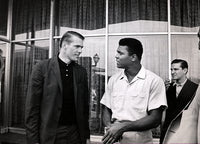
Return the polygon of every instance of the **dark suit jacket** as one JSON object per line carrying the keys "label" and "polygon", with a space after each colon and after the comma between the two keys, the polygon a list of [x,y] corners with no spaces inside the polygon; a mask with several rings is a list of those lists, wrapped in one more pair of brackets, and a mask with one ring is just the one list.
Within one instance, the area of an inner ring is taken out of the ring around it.
{"label": "dark suit jacket", "polygon": [[163,140],[168,129],[170,124],[176,119],[181,119],[183,110],[188,108],[186,106],[190,103],[193,98],[198,86],[197,84],[192,82],[193,81],[187,80],[185,84],[181,90],[178,96],[178,98],[176,98],[176,86],[173,86],[173,84],[171,84],[166,93],[167,96],[168,108],[166,112],[166,118],[162,129],[161,134],[160,142],[162,143]]}
{"label": "dark suit jacket", "polygon": [[[57,57],[51,59],[43,61],[37,64],[33,70],[32,75],[29,82],[28,93],[26,101],[25,118],[25,123],[27,135],[27,144],[33,144],[37,142],[41,144],[52,144],[54,143],[56,131],[61,112],[62,106],[62,96],[63,88],[61,79],[59,66]],[[87,73],[85,69],[76,63],[73,68],[74,91],[75,99],[75,103],[77,122],[78,127],[82,141],[85,141],[90,135],[89,128],[89,124],[88,120],[89,116],[88,84],[87,79]]]}

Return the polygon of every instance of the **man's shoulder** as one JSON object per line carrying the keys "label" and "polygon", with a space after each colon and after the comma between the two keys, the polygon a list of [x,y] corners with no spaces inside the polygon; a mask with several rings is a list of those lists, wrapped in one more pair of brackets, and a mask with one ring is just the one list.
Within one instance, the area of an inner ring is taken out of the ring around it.
{"label": "man's shoulder", "polygon": [[187,83],[193,86],[198,87],[198,84],[189,79],[187,79]]}
{"label": "man's shoulder", "polygon": [[122,71],[114,73],[112,76],[111,75],[109,79],[115,80],[122,76],[123,71],[122,73]]}
{"label": "man's shoulder", "polygon": [[47,64],[50,60],[51,59],[45,59],[43,60],[39,60],[35,61],[34,66],[37,67],[43,66]]}
{"label": "man's shoulder", "polygon": [[162,78],[158,75],[155,73],[151,71],[146,69],[146,74],[147,78],[149,78],[155,80],[162,80]]}
{"label": "man's shoulder", "polygon": [[76,67],[76,68],[81,70],[85,70],[87,69],[83,66],[75,62],[74,63],[74,67]]}
{"label": "man's shoulder", "polygon": [[49,71],[49,70],[53,65],[55,63],[55,59],[53,58],[49,58],[51,59],[46,59],[38,61],[37,62],[34,66],[33,69],[35,71],[39,71],[44,72]]}

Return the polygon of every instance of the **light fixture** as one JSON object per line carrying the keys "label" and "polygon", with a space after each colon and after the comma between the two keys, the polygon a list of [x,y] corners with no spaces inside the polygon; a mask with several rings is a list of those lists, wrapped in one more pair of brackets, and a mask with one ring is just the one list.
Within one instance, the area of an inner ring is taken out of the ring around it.
{"label": "light fixture", "polygon": [[99,61],[100,58],[97,53],[93,56],[93,60],[95,64],[95,67]]}

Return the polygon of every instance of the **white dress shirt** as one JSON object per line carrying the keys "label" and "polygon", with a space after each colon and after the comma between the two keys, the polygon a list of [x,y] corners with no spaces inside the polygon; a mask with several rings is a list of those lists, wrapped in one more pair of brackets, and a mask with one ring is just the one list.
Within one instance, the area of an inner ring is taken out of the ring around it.
{"label": "white dress shirt", "polygon": [[174,83],[176,86],[176,96],[177,98],[179,94],[187,80],[187,78],[183,83],[179,84],[178,83]]}

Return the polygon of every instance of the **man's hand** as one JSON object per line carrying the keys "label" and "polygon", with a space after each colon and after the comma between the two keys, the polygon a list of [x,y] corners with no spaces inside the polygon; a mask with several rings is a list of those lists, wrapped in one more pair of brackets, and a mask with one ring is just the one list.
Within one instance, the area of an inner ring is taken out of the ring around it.
{"label": "man's hand", "polygon": [[103,137],[102,140],[103,144],[114,144],[112,143],[116,142],[121,138],[124,131],[123,132],[123,127],[125,126],[124,124],[120,122],[117,122],[113,124],[108,129],[106,133]]}
{"label": "man's hand", "polygon": [[167,90],[169,88],[170,84],[170,80],[168,79],[167,78],[164,82],[166,89]]}

